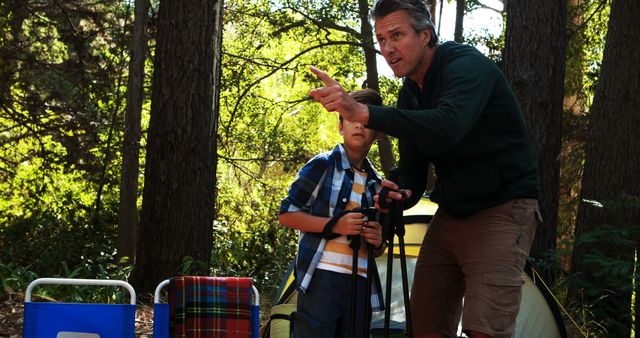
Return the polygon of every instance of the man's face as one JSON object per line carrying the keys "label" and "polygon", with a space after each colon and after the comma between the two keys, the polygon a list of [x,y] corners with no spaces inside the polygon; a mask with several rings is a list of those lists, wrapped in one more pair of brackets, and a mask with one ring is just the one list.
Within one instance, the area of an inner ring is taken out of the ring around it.
{"label": "man's face", "polygon": [[382,54],[397,78],[408,77],[417,82],[421,83],[431,61],[425,58],[425,54],[431,34],[431,29],[425,29],[419,32],[415,31],[411,23],[410,17],[406,11],[402,10],[393,12],[375,21],[375,29],[376,35]]}

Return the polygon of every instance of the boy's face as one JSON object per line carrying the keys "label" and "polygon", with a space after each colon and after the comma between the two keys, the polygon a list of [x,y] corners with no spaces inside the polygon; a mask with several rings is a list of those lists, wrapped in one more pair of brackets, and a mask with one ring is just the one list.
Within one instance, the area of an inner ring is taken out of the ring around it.
{"label": "boy's face", "polygon": [[370,129],[364,127],[364,125],[358,122],[351,122],[344,120],[339,123],[340,134],[342,135],[344,141],[344,145],[349,149],[358,150],[364,150],[368,151],[371,145],[377,136],[377,131]]}

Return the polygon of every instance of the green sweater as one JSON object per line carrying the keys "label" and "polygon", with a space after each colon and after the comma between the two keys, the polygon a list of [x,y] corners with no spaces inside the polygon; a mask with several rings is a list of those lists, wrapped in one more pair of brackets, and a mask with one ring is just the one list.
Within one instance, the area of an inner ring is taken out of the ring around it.
{"label": "green sweater", "polygon": [[414,81],[406,78],[398,96],[397,108],[376,106],[369,106],[370,117],[367,127],[398,138],[400,156],[399,169],[401,173],[400,186],[412,190],[413,198],[405,207],[415,204],[426,188],[427,168],[429,162],[434,163],[437,178],[431,198],[441,208],[455,216],[466,216],[476,211],[494,206],[515,198],[539,198],[537,166],[533,154],[528,131],[519,105],[504,76],[495,63],[470,46],[449,42],[438,46],[433,61],[425,75],[422,92]]}

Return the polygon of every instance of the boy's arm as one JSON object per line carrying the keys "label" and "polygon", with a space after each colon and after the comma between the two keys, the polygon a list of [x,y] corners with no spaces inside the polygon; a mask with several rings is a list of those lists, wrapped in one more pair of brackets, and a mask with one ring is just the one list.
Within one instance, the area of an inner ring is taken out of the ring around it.
{"label": "boy's arm", "polygon": [[306,232],[316,233],[320,233],[323,231],[324,227],[331,218],[327,217],[315,216],[302,211],[297,212],[287,212],[279,215],[279,221],[282,225],[298,230]]}
{"label": "boy's arm", "polygon": [[[326,224],[331,220],[331,218],[312,215],[302,211],[297,212],[286,212],[279,215],[279,221],[282,225],[305,232],[316,233],[322,233]],[[363,213],[354,212],[355,213],[344,213],[336,223],[332,230],[333,233],[344,235],[359,235],[363,228],[365,222]]]}

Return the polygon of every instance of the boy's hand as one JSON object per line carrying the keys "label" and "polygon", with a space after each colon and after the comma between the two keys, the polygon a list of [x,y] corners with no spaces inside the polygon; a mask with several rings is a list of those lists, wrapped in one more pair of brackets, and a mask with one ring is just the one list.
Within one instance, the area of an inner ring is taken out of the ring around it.
{"label": "boy's hand", "polygon": [[369,243],[375,248],[381,247],[383,241],[382,232],[382,226],[376,221],[366,221],[363,228],[361,232],[361,236]]}
{"label": "boy's hand", "polygon": [[340,83],[330,77],[327,73],[312,66],[309,69],[324,83],[325,87],[315,89],[310,91],[309,94],[315,101],[321,103],[326,110],[330,112],[336,111],[346,120],[352,122],[359,122],[366,126],[369,119],[369,111],[367,106],[358,102],[344,90]]}
{"label": "boy's hand", "polygon": [[364,214],[356,212],[348,212],[341,216],[339,220],[336,223],[332,230],[333,233],[344,235],[359,235],[362,231],[365,224]]}

